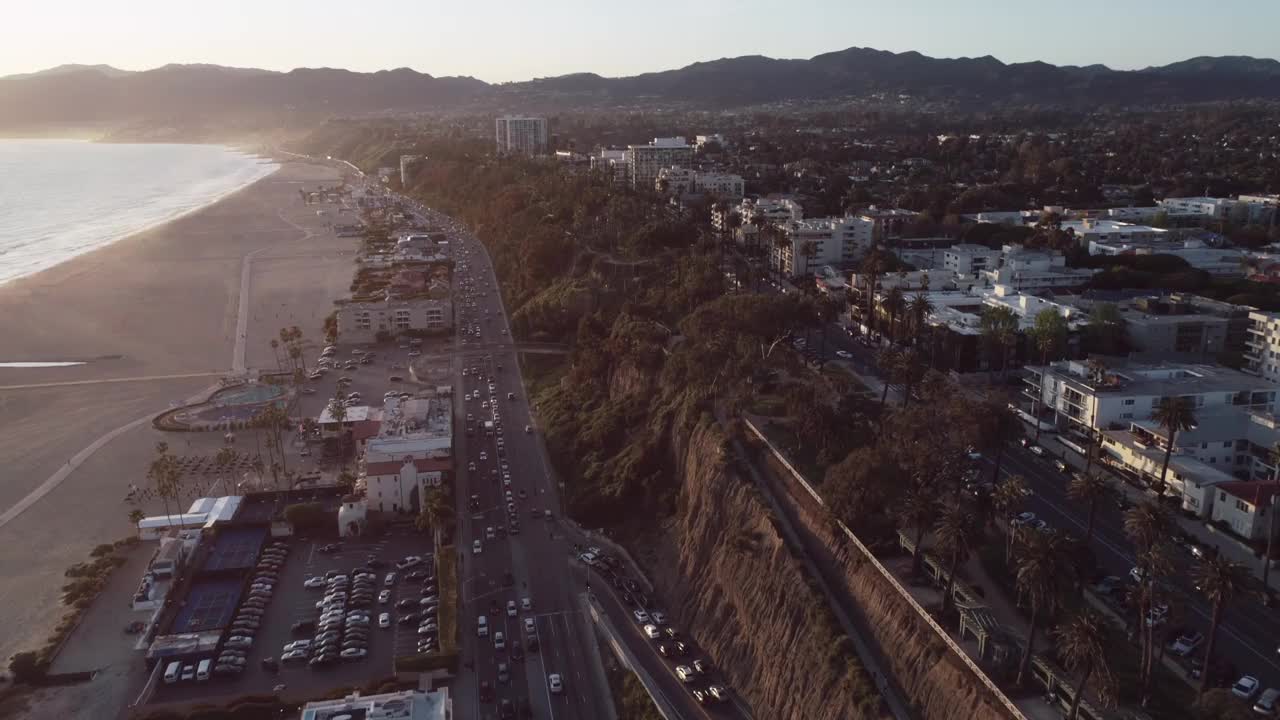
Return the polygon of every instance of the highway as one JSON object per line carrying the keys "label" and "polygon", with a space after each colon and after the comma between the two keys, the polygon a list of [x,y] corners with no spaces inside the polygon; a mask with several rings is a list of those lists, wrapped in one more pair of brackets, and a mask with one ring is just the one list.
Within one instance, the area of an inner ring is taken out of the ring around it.
{"label": "highway", "polygon": [[[583,588],[570,580],[570,546],[557,528],[561,505],[543,449],[535,436],[516,354],[491,263],[480,244],[446,218],[425,212],[420,221],[451,228],[449,234],[455,261],[455,319],[459,327],[452,359],[455,393],[457,492],[459,519],[455,543],[460,552],[464,602],[460,617],[465,668],[455,690],[460,717],[499,718],[501,701],[510,701],[520,717],[526,704],[533,717],[551,720],[594,720],[608,716],[600,709],[612,706],[607,689],[597,682],[593,638],[584,632],[583,612],[575,598]],[[510,489],[519,534],[512,534],[505,493]],[[562,692],[553,694],[547,678],[554,673],[562,678]],[[493,689],[493,701],[480,700],[482,683]],[[478,617],[486,616],[487,637],[478,636]],[[487,420],[496,423],[493,436],[488,436],[482,424]],[[506,665],[508,681],[499,681],[499,665]],[[508,616],[507,601],[516,602],[516,616]],[[534,634],[525,632],[525,619],[533,619]],[[504,485],[503,472],[510,473],[510,486]],[[480,553],[473,552],[472,543],[480,540]],[[502,632],[503,648],[496,645],[497,634]],[[531,609],[520,609],[526,597]]]}

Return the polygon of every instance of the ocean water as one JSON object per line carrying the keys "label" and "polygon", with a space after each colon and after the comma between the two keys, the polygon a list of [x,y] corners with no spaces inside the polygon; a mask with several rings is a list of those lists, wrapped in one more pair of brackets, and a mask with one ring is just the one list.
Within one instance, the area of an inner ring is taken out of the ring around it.
{"label": "ocean water", "polygon": [[0,140],[0,284],[29,275],[207,205],[273,172],[278,166],[257,157],[219,146],[175,144],[105,144],[66,140]]}

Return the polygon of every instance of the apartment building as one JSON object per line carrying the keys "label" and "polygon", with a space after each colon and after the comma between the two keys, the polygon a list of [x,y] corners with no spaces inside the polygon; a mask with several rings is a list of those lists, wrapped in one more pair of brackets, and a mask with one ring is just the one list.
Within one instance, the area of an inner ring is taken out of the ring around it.
{"label": "apartment building", "polygon": [[337,335],[345,343],[371,343],[376,341],[380,332],[397,334],[408,331],[445,332],[453,327],[453,314],[452,301],[446,297],[423,297],[408,299],[349,300],[336,302]]}
{"label": "apartment building", "polygon": [[1247,330],[1244,352],[1246,372],[1259,376],[1271,382],[1280,382],[1280,313],[1271,313],[1253,310],[1248,315],[1249,324]]}
{"label": "apartment building", "polygon": [[1187,294],[1173,294],[1164,296],[1141,297],[1114,303],[1125,323],[1128,337],[1135,353],[1165,359],[1196,360],[1211,360],[1223,353],[1244,352],[1252,308]]}
{"label": "apartment building", "polygon": [[770,267],[787,277],[798,277],[810,274],[817,268],[826,265],[850,265],[871,245],[875,226],[873,222],[860,217],[844,217],[840,218],[818,218],[786,221],[780,228],[782,236],[767,249]]}
{"label": "apartment building", "polygon": [[741,200],[744,189],[744,180],[740,175],[721,173],[703,173],[687,168],[672,167],[660,169],[655,182],[655,191],[679,197],[691,194],[707,194],[727,200]]}
{"label": "apartment building", "polygon": [[981,272],[999,267],[1002,256],[1001,251],[975,244],[957,244],[944,251],[942,267],[947,273],[968,277],[974,277]]}
{"label": "apartment building", "polygon": [[692,164],[693,148],[681,137],[656,138],[647,145],[629,145],[625,151],[624,158],[627,164],[628,179],[633,188],[653,188],[660,170],[671,167],[687,167]]}
{"label": "apartment building", "polygon": [[1163,398],[1180,397],[1188,401],[1197,415],[1231,407],[1271,412],[1275,402],[1276,386],[1266,380],[1224,367],[1190,363],[1136,364],[1115,368],[1082,361],[1066,360],[1039,366],[1026,366],[1024,396],[1029,402],[1038,399],[1041,407],[1053,413],[1059,427],[1085,433],[1108,429],[1121,429],[1137,421],[1149,420]]}
{"label": "apartment building", "polygon": [[508,115],[495,119],[495,131],[497,151],[499,154],[540,155],[546,153],[548,141],[546,118],[537,117],[525,117]]}
{"label": "apartment building", "polygon": [[1244,481],[1221,484],[1215,488],[1218,496],[1213,504],[1212,520],[1226,524],[1237,535],[1251,541],[1265,539],[1271,523],[1268,510],[1275,512],[1277,486],[1275,482]]}
{"label": "apartment building", "polygon": [[736,212],[740,220],[740,225],[737,231],[737,239],[744,244],[759,232],[759,223],[765,223],[779,226],[791,220],[799,220],[803,218],[803,208],[791,198],[765,198],[755,199],[747,198],[736,205],[720,210],[712,209],[712,223],[714,228],[721,231],[729,231],[728,218]]}
{"label": "apartment building", "polygon": [[1142,241],[1155,242],[1166,240],[1169,236],[1167,230],[1143,225],[1107,219],[1084,218],[1076,220],[1065,220],[1060,223],[1061,229],[1075,235],[1078,244],[1082,247],[1091,247],[1091,242],[1138,242]]}
{"label": "apartment building", "polygon": [[977,271],[978,277],[989,287],[1003,285],[1011,287],[1021,292],[1033,292],[1043,290],[1078,287],[1084,285],[1094,274],[1095,270],[1067,268],[1065,258],[1061,253],[1026,249],[1019,245],[1006,245],[1002,249],[998,267]]}
{"label": "apartment building", "polygon": [[630,175],[626,150],[602,149],[596,154],[590,156],[590,169],[594,172],[605,174],[612,182],[628,182]]}

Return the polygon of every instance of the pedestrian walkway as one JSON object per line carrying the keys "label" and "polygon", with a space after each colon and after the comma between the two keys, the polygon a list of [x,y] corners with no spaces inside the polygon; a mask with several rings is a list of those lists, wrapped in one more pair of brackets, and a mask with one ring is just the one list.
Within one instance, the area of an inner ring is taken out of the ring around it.
{"label": "pedestrian walkway", "polygon": [[[1181,529],[1203,546],[1216,549],[1223,556],[1242,565],[1260,579],[1263,572],[1263,560],[1252,549],[1239,540],[1213,528],[1200,520],[1188,517],[1180,513],[1175,513],[1171,515]],[[1135,487],[1106,465],[1094,459],[1091,472],[1100,472],[1111,481],[1114,488],[1134,504],[1156,499],[1157,495],[1152,489]],[[1085,458],[1075,451],[1062,444],[1055,435],[1042,432],[1038,443],[1052,455],[1061,458],[1074,470],[1083,471],[1087,463]],[[1280,572],[1273,568],[1267,583],[1272,590],[1280,590]]]}

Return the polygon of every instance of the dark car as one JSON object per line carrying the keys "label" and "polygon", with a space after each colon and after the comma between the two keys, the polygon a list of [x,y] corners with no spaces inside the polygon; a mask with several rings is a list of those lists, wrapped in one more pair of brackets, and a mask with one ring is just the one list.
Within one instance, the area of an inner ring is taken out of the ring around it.
{"label": "dark car", "polygon": [[523,651],[518,643],[513,643],[510,652],[510,659],[513,661],[521,661],[523,658]]}
{"label": "dark car", "polygon": [[539,642],[536,636],[528,638],[526,649],[531,653],[535,653],[539,651]]}
{"label": "dark car", "polygon": [[480,701],[485,703],[492,702],[494,697],[492,688],[487,681],[481,681],[479,691],[479,697]]}
{"label": "dark car", "polygon": [[412,625],[418,623],[419,616],[414,613],[407,613],[409,614],[402,615],[398,618],[397,622],[402,625]]}
{"label": "dark car", "polygon": [[510,700],[504,699],[500,701],[499,710],[499,717],[503,720],[515,720],[515,712],[514,707]]}
{"label": "dark car", "polygon": [[623,591],[619,594],[624,603],[631,605],[635,605],[635,600],[633,596],[627,591]]}
{"label": "dark car", "polygon": [[261,660],[262,667],[272,672],[278,672],[279,668],[279,664],[277,660],[271,657],[266,657]]}
{"label": "dark car", "polygon": [[418,602],[410,598],[399,600],[395,605],[396,609],[403,610],[419,606]]}
{"label": "dark car", "polygon": [[379,559],[370,557],[366,562],[366,565],[371,568],[376,569],[382,569],[387,567],[387,563]]}

